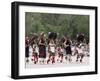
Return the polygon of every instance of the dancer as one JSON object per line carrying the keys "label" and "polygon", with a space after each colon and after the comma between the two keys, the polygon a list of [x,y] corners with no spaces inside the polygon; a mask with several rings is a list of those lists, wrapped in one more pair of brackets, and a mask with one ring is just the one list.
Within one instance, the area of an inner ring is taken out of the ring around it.
{"label": "dancer", "polygon": [[64,49],[63,45],[60,45],[57,49],[58,57],[57,61],[60,61],[62,64],[63,61]]}
{"label": "dancer", "polygon": [[34,64],[38,63],[38,58],[39,50],[37,45],[35,43],[33,46],[33,52],[32,57],[32,61],[34,61]]}
{"label": "dancer", "polygon": [[65,38],[64,46],[66,51],[66,57],[65,55],[66,62],[68,60],[70,63],[72,61],[71,56],[72,56],[71,45],[71,40],[67,38]]}
{"label": "dancer", "polygon": [[42,63],[43,64],[46,57],[46,41],[44,32],[42,32],[39,39],[39,55],[40,63]]}
{"label": "dancer", "polygon": [[48,49],[49,47],[49,57],[47,61],[47,65],[51,60],[52,64],[55,63],[55,58],[56,46],[54,42],[54,40],[50,40],[49,45]]}
{"label": "dancer", "polygon": [[82,62],[84,55],[84,53],[81,45],[78,45],[77,49],[78,53],[77,54],[76,61],[77,63],[80,58],[80,62]]}
{"label": "dancer", "polygon": [[25,37],[25,52],[26,62],[29,62],[29,37]]}

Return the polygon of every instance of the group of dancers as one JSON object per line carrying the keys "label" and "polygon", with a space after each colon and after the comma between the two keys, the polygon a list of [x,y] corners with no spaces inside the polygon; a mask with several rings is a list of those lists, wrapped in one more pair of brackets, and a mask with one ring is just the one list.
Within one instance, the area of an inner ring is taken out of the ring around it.
{"label": "group of dancers", "polygon": [[[84,34],[80,33],[82,34],[78,34],[76,38],[77,38],[77,39],[73,41],[69,38],[65,36],[59,38],[57,37],[57,33],[51,32],[48,33],[48,36],[46,36],[46,35],[43,31],[39,36],[35,34],[32,34],[32,38],[31,36],[30,38],[26,36],[25,39],[25,59],[26,63],[29,63],[30,61],[34,63],[35,64],[39,64],[37,63],[43,64],[47,64],[51,63],[53,64],[57,62],[63,63],[64,60],[66,60],[66,62],[71,62],[73,60],[72,57],[72,56],[76,56],[76,62],[82,62],[83,59],[85,55],[89,56],[89,41],[88,43],[84,42],[85,38]],[[31,58],[31,60],[28,59]]]}

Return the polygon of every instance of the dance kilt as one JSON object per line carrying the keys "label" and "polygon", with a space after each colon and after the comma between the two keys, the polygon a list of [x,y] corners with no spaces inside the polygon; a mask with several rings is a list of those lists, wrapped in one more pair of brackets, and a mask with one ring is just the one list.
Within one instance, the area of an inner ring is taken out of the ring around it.
{"label": "dance kilt", "polygon": [[46,58],[46,46],[42,45],[39,45],[39,58]]}
{"label": "dance kilt", "polygon": [[28,46],[26,47],[25,48],[25,57],[29,57],[29,46]]}
{"label": "dance kilt", "polygon": [[71,47],[72,46],[68,46],[65,48],[66,52],[66,56],[68,54],[72,54]]}

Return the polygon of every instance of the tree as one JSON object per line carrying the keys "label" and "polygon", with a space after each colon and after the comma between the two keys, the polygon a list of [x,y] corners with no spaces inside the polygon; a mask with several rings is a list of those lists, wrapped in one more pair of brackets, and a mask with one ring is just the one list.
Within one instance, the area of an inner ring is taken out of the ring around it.
{"label": "tree", "polygon": [[59,33],[60,38],[63,34],[64,35],[70,37],[71,39],[75,39],[76,38],[76,34],[81,32],[85,34],[87,39],[89,39],[89,16],[87,15],[81,15],[65,14],[58,14],[44,13],[40,13],[26,12],[25,15],[25,31],[26,35],[30,35],[30,33],[38,33],[38,34],[42,32],[46,32],[44,33],[48,34],[48,32],[54,32]]}

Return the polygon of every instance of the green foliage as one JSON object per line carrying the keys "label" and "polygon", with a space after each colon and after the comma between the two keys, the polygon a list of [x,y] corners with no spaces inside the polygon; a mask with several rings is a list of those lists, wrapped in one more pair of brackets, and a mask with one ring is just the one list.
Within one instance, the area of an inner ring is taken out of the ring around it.
{"label": "green foliage", "polygon": [[42,32],[46,32],[44,33],[48,34],[48,32],[54,32],[59,33],[59,37],[60,36],[64,35],[69,37],[73,39],[77,38],[76,37],[76,34],[82,32],[80,33],[84,33],[87,39],[88,38],[89,40],[89,16],[87,15],[80,15],[64,14],[59,14],[43,13],[38,13],[26,12],[25,15],[25,27],[26,31],[25,29],[26,35],[28,35],[29,37],[30,33],[38,33],[38,34]]}

